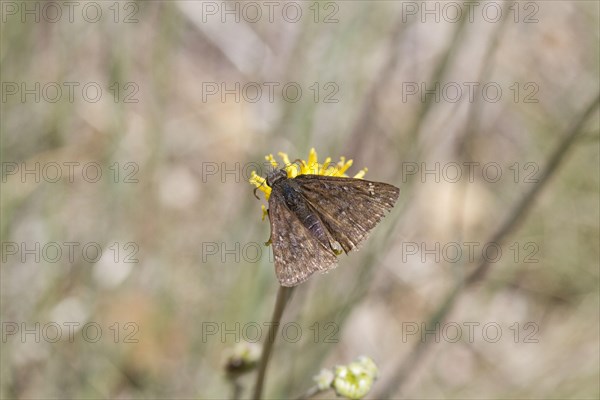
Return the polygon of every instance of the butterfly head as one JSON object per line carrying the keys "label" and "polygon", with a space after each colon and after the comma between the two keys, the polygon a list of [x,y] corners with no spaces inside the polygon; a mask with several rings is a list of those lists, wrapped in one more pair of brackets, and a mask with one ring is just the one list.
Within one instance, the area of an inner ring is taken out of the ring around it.
{"label": "butterfly head", "polygon": [[285,179],[287,179],[287,171],[284,169],[275,169],[275,170],[269,173],[266,178],[266,182],[268,186],[273,187],[273,184],[280,180]]}

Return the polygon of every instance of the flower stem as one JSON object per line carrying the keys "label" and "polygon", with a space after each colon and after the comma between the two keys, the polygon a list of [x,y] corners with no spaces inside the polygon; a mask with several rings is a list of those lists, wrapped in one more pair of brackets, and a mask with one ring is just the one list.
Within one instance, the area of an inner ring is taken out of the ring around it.
{"label": "flower stem", "polygon": [[232,387],[232,398],[233,400],[237,400],[241,398],[243,387],[237,378],[233,378],[231,381]]}
{"label": "flower stem", "polygon": [[307,391],[297,398],[297,400],[306,400],[311,398],[317,394],[323,392],[324,390],[319,389],[319,387],[315,385],[307,390]]}
{"label": "flower stem", "polygon": [[282,315],[287,303],[290,298],[294,288],[292,287],[288,287],[280,286],[277,295],[276,301],[270,326],[269,327],[269,333],[265,342],[264,343],[256,383],[255,385],[253,399],[261,399],[268,364],[278,330]]}

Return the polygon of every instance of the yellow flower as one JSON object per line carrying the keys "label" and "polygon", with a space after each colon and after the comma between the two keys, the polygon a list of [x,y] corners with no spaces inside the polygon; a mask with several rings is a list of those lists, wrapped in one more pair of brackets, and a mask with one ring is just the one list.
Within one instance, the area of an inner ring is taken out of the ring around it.
{"label": "yellow flower", "polygon": [[[299,159],[292,163],[289,158],[288,154],[281,152],[277,153],[283,162],[281,166],[271,153],[264,157],[274,169],[282,169],[286,170],[288,178],[294,178],[299,175],[306,174],[343,177],[349,177],[344,173],[353,165],[353,160],[346,161],[345,157],[340,157],[340,161],[335,164],[331,164],[331,158],[327,157],[323,163],[319,163],[316,150],[312,148],[309,153],[307,161]],[[271,193],[271,187],[266,183],[266,178],[259,175],[253,170],[249,182],[259,190],[263,192],[267,201]],[[353,176],[355,178],[362,179],[367,171],[366,167]],[[262,205],[263,217],[263,221],[267,214],[266,206]]]}
{"label": "yellow flower", "polygon": [[335,390],[337,395],[343,397],[350,399],[361,399],[369,392],[378,376],[378,368],[372,359],[365,356],[361,356],[356,360],[347,365],[336,366],[334,370],[324,369],[318,375],[313,378],[317,385],[318,391],[321,392],[331,388]]}
{"label": "yellow flower", "polygon": [[378,370],[373,360],[365,356],[361,356],[358,360],[353,362],[346,366],[338,366],[335,370],[335,378],[332,385],[338,395],[351,399],[362,399],[370,390],[374,382],[377,378]]}

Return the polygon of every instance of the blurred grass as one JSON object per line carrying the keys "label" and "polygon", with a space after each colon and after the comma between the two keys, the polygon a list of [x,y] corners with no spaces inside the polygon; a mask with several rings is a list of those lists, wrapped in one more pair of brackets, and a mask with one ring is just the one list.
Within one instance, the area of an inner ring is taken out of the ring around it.
{"label": "blurred grass", "polygon": [[[269,224],[260,221],[260,206],[244,176],[203,177],[205,162],[232,165],[261,162],[265,154],[283,151],[302,159],[313,146],[321,156],[354,158],[353,172],[367,165],[367,178],[396,184],[402,189],[399,204],[358,253],[342,258],[338,269],[297,288],[283,322],[297,322],[303,329],[303,338],[296,344],[278,340],[267,382],[267,396],[288,397],[304,392],[319,369],[369,354],[385,372],[392,360],[408,353],[411,343],[402,343],[402,321],[424,322],[461,271],[445,263],[402,263],[402,243],[484,241],[529,186],[506,179],[493,184],[479,178],[473,183],[452,184],[403,178],[402,162],[430,163],[468,160],[501,163],[506,174],[511,164],[533,162],[541,166],[560,133],[598,91],[598,3],[588,2],[540,2],[539,24],[505,22],[485,80],[498,82],[506,93],[499,103],[477,103],[477,123],[467,136],[473,103],[402,101],[402,82],[447,81],[466,82],[478,80],[498,26],[484,22],[466,23],[460,35],[452,39],[460,24],[414,22],[401,27],[402,2],[340,2],[339,24],[316,24],[308,18],[296,23],[222,24],[217,32],[231,42],[214,42],[207,26],[195,23],[188,3],[166,2],[139,3],[138,24],[21,22],[13,19],[1,24],[1,82],[99,82],[105,94],[99,102],[21,102],[15,96],[2,103],[2,162],[99,162],[105,175],[114,162],[139,164],[136,184],[114,183],[108,177],[92,185],[77,175],[74,182],[23,182],[14,174],[1,184],[2,242],[99,242],[105,251],[113,242],[139,244],[139,261],[118,285],[107,285],[98,277],[116,268],[78,258],[72,263],[23,263],[13,258],[2,264],[2,321],[36,323],[62,320],[95,321],[105,330],[101,341],[20,342],[11,338],[1,344],[1,398],[228,398],[230,390],[222,372],[223,351],[234,345],[234,336],[202,342],[202,322],[238,323],[268,322],[277,288],[268,248],[257,263],[215,256],[202,260],[202,243],[241,244],[265,242]],[[540,325],[539,344],[466,342],[436,344],[401,392],[408,398],[593,398],[598,396],[598,334],[599,186],[598,115],[565,164],[543,193],[529,216],[509,241],[539,244],[538,263],[513,262],[509,256],[493,266],[487,281],[461,299],[451,316],[452,321],[500,322],[507,333],[511,323],[533,321]],[[299,82],[305,91],[298,104],[277,97],[275,102],[202,101],[202,82]],[[227,55],[236,44],[239,25],[248,28],[261,40],[250,50],[244,69]],[[338,103],[315,103],[308,88],[313,82],[338,84]],[[537,82],[539,103],[513,103],[509,85]],[[310,326],[334,321],[339,327],[339,343],[314,343]],[[109,325],[136,322],[139,343],[114,343]],[[108,87],[114,82],[138,85],[137,103],[114,102]],[[251,375],[242,381],[248,390],[254,380]],[[462,139],[466,155],[455,154]]]}

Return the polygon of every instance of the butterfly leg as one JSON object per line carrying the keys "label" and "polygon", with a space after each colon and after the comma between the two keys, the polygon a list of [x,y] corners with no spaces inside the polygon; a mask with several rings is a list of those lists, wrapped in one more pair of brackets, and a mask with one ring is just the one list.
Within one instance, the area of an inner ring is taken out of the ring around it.
{"label": "butterfly leg", "polygon": [[[272,243],[272,233],[271,231],[268,241],[264,243],[266,247],[267,246],[270,246]],[[269,211],[267,208],[267,215],[269,215]]]}

